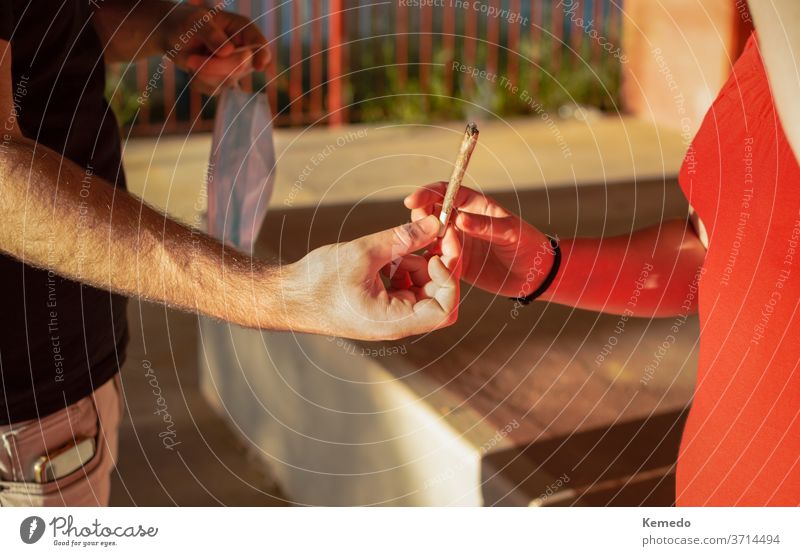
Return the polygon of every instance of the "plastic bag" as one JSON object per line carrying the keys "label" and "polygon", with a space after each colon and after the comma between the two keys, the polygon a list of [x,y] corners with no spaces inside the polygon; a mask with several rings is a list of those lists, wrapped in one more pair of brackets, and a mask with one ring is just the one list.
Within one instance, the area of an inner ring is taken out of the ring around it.
{"label": "plastic bag", "polygon": [[245,252],[250,253],[266,214],[274,186],[276,169],[276,162],[271,111],[266,95],[262,93],[248,93],[239,89],[226,89],[222,94],[218,104],[214,127],[208,175],[208,233],[214,237]]}

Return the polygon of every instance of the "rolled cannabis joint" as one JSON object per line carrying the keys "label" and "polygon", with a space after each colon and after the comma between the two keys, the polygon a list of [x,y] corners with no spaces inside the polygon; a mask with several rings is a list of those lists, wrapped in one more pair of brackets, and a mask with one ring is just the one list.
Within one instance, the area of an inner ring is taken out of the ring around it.
{"label": "rolled cannabis joint", "polygon": [[443,236],[449,221],[456,195],[460,187],[471,156],[477,143],[479,132],[477,126],[473,121],[466,125],[466,130],[461,144],[456,162],[446,190],[439,219],[442,225],[439,232],[439,237]]}

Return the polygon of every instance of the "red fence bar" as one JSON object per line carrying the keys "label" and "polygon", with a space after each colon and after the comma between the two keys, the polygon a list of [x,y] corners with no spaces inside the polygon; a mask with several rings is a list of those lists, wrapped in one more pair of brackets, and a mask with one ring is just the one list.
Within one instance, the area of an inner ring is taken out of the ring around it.
{"label": "red fence bar", "polygon": [[[489,18],[488,22],[487,37],[488,42],[487,69],[491,74],[496,74],[498,69],[498,62],[500,19],[497,15]],[[499,0],[492,0],[489,5],[500,12],[501,6]]]}
{"label": "red fence bar", "polygon": [[554,3],[551,6],[551,31],[555,39],[551,44],[551,51],[549,54],[552,58],[554,72],[560,70],[563,44],[563,19],[564,13],[562,7]]}
{"label": "red fence bar", "polygon": [[[575,67],[583,63],[580,58],[582,57],[582,43],[586,33],[571,20],[567,23],[567,27],[569,34],[569,45],[574,52],[569,57],[570,66]],[[584,14],[585,2],[581,0],[575,0],[575,6],[574,17],[585,19]],[[563,12],[564,6],[559,7],[556,3],[555,9]]]}
{"label": "red fence bar", "polygon": [[345,70],[343,62],[345,53],[344,20],[344,0],[330,0],[329,25],[328,76],[328,121],[330,125],[340,125],[347,121],[344,98],[344,78],[343,74]]}
{"label": "red fence bar", "polygon": [[466,15],[465,36],[465,57],[467,58],[466,63],[475,63],[477,51],[477,35],[478,31],[477,12],[474,10],[468,10]]}
{"label": "red fence bar", "polygon": [[[464,45],[464,58],[463,62],[469,65],[475,64],[477,57],[477,11],[469,9],[466,14]],[[464,89],[466,93],[473,89],[475,84],[473,79],[464,79]]]}
{"label": "red fence bar", "polygon": [[621,37],[621,26],[622,9],[621,0],[611,0],[609,8],[608,21],[607,20],[608,27],[607,32],[610,40],[616,45],[620,45]]}
{"label": "red fence bar", "polygon": [[408,8],[397,3],[396,10],[396,27],[395,31],[396,35],[396,51],[395,55],[397,63],[398,79],[399,86],[402,86],[406,84],[408,73],[408,32],[409,28],[408,15]]}
{"label": "red fence bar", "polygon": [[[541,44],[543,32],[542,28],[544,20],[543,0],[532,0],[531,13],[531,40],[534,45]],[[541,71],[539,71],[539,65],[541,61],[541,50],[537,50],[533,62],[536,66],[535,71],[532,72],[534,80],[530,83],[531,91],[535,93],[538,89],[539,84],[541,80]]]}
{"label": "red fence bar", "polygon": [[312,2],[311,50],[310,55],[310,85],[311,89],[310,100],[310,111],[315,118],[323,114],[323,95],[322,84],[323,80],[322,51],[322,11],[320,2]]}
{"label": "red fence bar", "polygon": [[298,1],[291,2],[292,8],[292,27],[291,31],[289,95],[291,104],[290,111],[290,117],[292,124],[296,125],[301,124],[303,120],[304,96],[302,78],[302,36],[304,27],[304,23],[302,19],[302,3]]}
{"label": "red fence bar", "polygon": [[[506,51],[507,67],[507,73],[510,81],[518,86],[519,66],[520,60],[519,56],[520,36],[521,27],[524,23],[518,22],[509,23],[508,30],[508,51]],[[513,14],[521,14],[521,0],[511,0],[510,7]]]}
{"label": "red fence bar", "polygon": [[448,54],[447,66],[444,70],[446,91],[448,95],[452,95],[454,91],[453,86],[454,77],[452,65],[452,61],[455,57],[455,47],[456,43],[455,30],[455,25],[456,19],[454,10],[445,10],[443,14],[443,47]]}
{"label": "red fence bar", "polygon": [[544,16],[543,4],[543,0],[531,0],[531,36],[534,44],[538,44],[541,39]]}
{"label": "red fence bar", "polygon": [[[607,36],[609,30],[607,25],[603,25],[603,19],[602,15],[603,9],[603,4],[600,2],[595,2],[593,6],[593,16],[594,28],[597,29],[600,34]],[[594,65],[598,64],[601,60],[602,49],[601,48],[600,41],[594,40],[592,43],[592,64]]]}
{"label": "red fence bar", "polygon": [[163,58],[165,69],[163,77],[164,81],[164,100],[165,120],[163,130],[166,132],[173,132],[177,130],[176,97],[176,91],[175,66],[171,59]]}
{"label": "red fence bar", "polygon": [[419,37],[420,49],[420,84],[423,91],[427,91],[429,89],[432,58],[432,6],[428,5],[422,8],[420,27],[421,36],[417,35]]}
{"label": "red fence bar", "polygon": [[269,43],[271,58],[271,62],[266,73],[266,83],[271,109],[273,114],[277,114],[278,108],[277,94],[278,90],[276,79],[280,53],[279,48],[279,40],[278,11],[273,0],[268,12],[268,19],[267,24],[268,34],[267,39]]}

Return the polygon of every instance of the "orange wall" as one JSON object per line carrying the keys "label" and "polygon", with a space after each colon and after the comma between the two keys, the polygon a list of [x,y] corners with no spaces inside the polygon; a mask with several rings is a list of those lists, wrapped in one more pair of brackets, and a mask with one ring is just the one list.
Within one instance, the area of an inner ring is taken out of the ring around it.
{"label": "orange wall", "polygon": [[750,17],[743,0],[626,0],[623,5],[623,49],[630,60],[623,65],[622,97],[625,108],[628,112],[683,131],[687,145],[717,93],[729,75],[731,66],[740,51],[751,28]]}

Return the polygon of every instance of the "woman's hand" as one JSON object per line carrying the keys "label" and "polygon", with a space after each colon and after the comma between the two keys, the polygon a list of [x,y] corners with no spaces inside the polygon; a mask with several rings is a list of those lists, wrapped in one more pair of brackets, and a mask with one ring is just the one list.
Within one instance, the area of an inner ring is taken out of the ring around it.
{"label": "woman's hand", "polygon": [[[454,206],[458,211],[454,220],[456,228],[461,232],[462,250],[462,276],[465,281],[490,292],[510,297],[522,297],[531,293],[542,283],[552,266],[553,256],[547,236],[497,203],[493,199],[466,187],[461,187],[457,195]],[[411,210],[412,222],[439,212],[447,183],[439,182],[418,189],[405,199],[405,206]]]}

